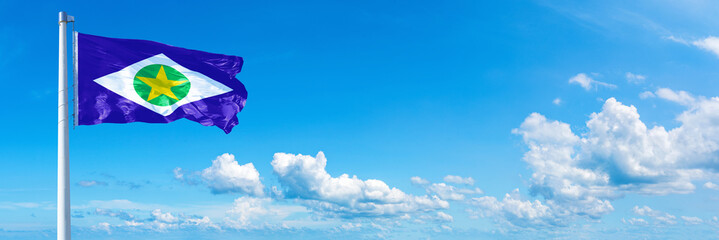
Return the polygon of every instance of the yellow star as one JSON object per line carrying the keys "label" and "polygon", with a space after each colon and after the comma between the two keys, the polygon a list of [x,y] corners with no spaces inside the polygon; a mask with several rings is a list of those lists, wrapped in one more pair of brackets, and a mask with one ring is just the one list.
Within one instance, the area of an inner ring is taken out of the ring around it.
{"label": "yellow star", "polygon": [[167,96],[176,100],[179,100],[171,90],[172,87],[180,85],[188,81],[186,80],[178,81],[172,80],[168,80],[165,71],[162,65],[155,78],[141,77],[138,76],[136,77],[146,84],[151,87],[151,90],[148,97],[147,102],[163,94]]}

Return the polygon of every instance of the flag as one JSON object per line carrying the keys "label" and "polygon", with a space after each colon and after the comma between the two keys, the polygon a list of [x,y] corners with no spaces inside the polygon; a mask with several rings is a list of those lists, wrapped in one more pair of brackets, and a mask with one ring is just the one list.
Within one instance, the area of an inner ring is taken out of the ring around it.
{"label": "flag", "polygon": [[143,40],[118,39],[75,33],[76,79],[76,125],[92,125],[104,123],[128,123],[132,122],[167,123],[183,118],[200,123],[205,126],[216,126],[228,133],[238,122],[237,114],[243,109],[248,95],[244,85],[234,76],[240,72],[243,62],[241,57],[216,54],[170,46],[161,43]]}

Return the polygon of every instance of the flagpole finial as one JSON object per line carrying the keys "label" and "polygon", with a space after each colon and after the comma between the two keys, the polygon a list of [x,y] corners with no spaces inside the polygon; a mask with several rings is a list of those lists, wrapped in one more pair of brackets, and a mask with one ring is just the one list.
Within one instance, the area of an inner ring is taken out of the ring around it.
{"label": "flagpole finial", "polygon": [[60,11],[59,14],[59,22],[74,22],[74,17],[69,15],[65,12],[64,11]]}

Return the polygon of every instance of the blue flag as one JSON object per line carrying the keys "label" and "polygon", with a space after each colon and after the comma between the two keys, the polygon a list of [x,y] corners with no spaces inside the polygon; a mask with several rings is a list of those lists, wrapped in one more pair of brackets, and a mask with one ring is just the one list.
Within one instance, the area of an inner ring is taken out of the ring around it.
{"label": "blue flag", "polygon": [[205,126],[216,126],[228,133],[238,122],[237,114],[243,109],[248,95],[244,85],[234,76],[240,72],[243,62],[241,57],[216,54],[181,48],[150,41],[109,38],[76,33],[77,100],[76,105],[76,125],[93,125],[103,123],[128,123],[132,122],[167,123],[182,118],[197,122]]}

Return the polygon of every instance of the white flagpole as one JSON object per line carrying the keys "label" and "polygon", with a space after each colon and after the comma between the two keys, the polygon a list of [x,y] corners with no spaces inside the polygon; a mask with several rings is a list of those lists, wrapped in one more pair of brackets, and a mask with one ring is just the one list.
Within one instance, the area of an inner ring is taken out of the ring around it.
{"label": "white flagpole", "polygon": [[67,22],[74,20],[64,12],[59,12],[59,57],[58,80],[58,165],[57,198],[57,240],[70,240],[70,199],[69,176],[69,135],[68,114],[67,79]]}

